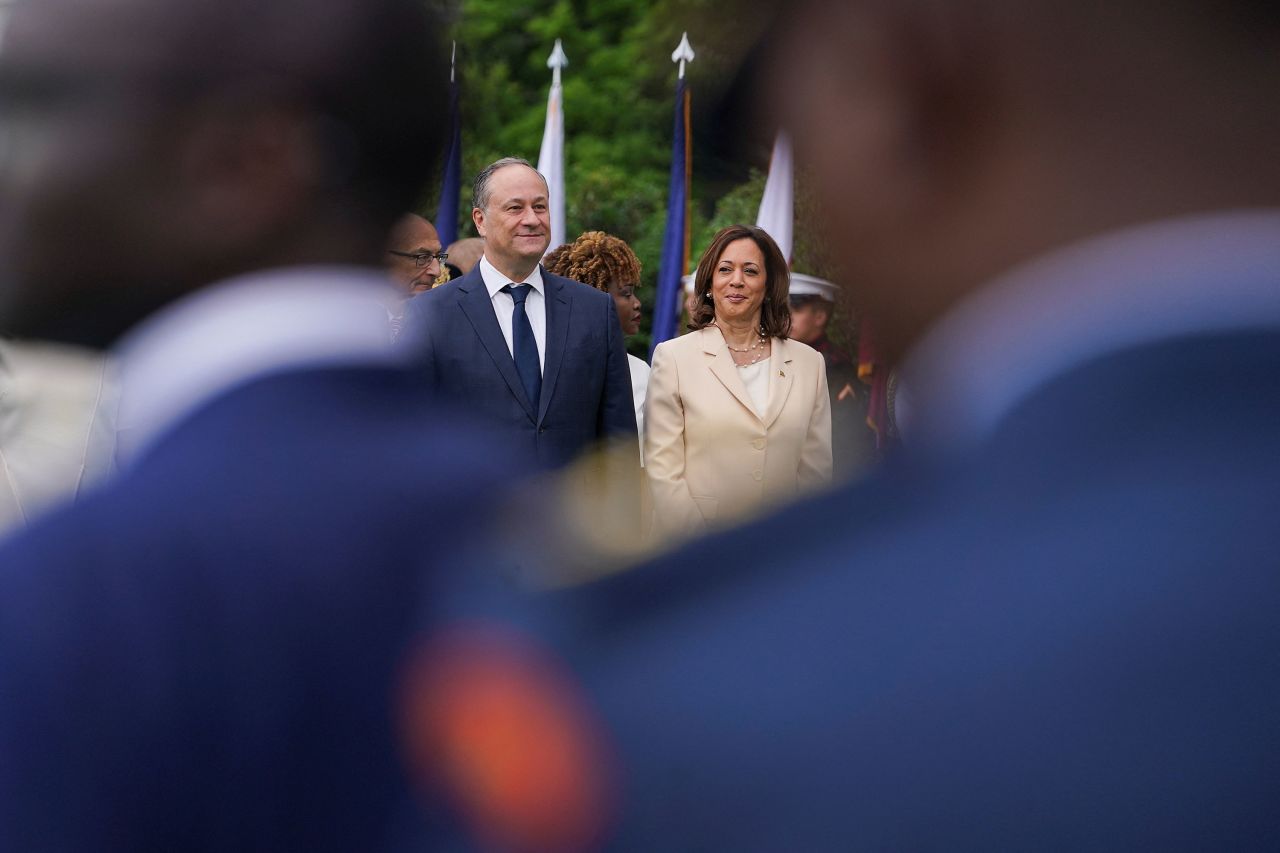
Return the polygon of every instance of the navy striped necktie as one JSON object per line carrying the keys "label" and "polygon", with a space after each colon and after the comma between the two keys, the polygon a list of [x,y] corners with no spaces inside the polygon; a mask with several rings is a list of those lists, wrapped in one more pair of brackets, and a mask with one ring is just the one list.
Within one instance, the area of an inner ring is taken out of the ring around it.
{"label": "navy striped necktie", "polygon": [[529,400],[535,411],[539,405],[542,380],[538,351],[531,324],[526,311],[526,301],[532,288],[529,284],[508,284],[501,289],[512,296],[514,303],[514,311],[512,319],[513,341],[513,359],[522,384]]}

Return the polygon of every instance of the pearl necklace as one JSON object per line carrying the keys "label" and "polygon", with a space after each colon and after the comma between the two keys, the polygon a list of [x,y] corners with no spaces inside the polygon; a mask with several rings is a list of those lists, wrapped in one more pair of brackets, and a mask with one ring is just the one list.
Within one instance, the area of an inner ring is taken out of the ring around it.
{"label": "pearl necklace", "polygon": [[[728,349],[733,353],[745,354],[748,353],[755,353],[750,361],[745,363],[738,363],[735,358],[735,365],[740,368],[748,367],[760,361],[765,346],[767,342],[762,326],[758,331],[757,340],[746,347],[742,348],[737,348],[732,346],[725,336],[725,342]],[[724,335],[723,329],[720,329],[723,337]],[[719,328],[718,324],[711,323]]]}

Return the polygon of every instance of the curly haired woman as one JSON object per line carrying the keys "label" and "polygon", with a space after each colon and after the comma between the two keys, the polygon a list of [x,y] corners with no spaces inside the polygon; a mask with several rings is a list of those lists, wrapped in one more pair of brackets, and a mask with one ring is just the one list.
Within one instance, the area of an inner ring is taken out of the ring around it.
{"label": "curly haired woman", "polygon": [[[633,251],[625,241],[601,231],[588,231],[579,236],[574,242],[557,247],[544,258],[544,266],[549,272],[584,283],[610,294],[615,300],[617,314],[624,335],[638,334],[641,318],[641,304],[634,291],[639,287],[641,265]],[[644,422],[643,413],[650,368],[646,362],[628,354],[637,424],[643,449]]]}

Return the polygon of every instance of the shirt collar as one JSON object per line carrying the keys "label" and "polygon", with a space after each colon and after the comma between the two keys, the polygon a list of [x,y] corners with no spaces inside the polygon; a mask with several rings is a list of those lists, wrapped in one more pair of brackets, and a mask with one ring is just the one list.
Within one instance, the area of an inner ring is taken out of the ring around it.
{"label": "shirt collar", "polygon": [[926,335],[902,365],[895,408],[905,445],[927,451],[953,452],[985,439],[1003,417],[1038,386],[1098,356],[1183,335],[1280,327],[1280,209],[1219,213],[1158,222],[1111,233],[1057,251],[1010,272],[957,305]]}
{"label": "shirt collar", "polygon": [[388,312],[397,295],[384,273],[366,268],[298,267],[250,274],[207,287],[155,313],[124,339],[117,349],[120,366],[120,458],[126,463],[187,414],[214,397],[251,378],[296,368],[360,364],[394,364],[406,357],[392,347]]}
{"label": "shirt collar", "polygon": [[491,264],[483,254],[479,263],[482,278],[491,299],[508,284],[530,284],[538,294],[544,295],[544,285],[540,264],[534,268],[533,272],[521,282],[513,282]]}

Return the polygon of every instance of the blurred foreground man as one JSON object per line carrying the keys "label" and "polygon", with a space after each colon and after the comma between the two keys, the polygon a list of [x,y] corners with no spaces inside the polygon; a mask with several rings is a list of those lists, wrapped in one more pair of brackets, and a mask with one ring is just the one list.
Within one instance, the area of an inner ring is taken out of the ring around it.
{"label": "blurred foreground man", "polygon": [[1280,655],[1280,254],[1280,22],[1270,6],[1253,3],[834,0],[788,9],[779,76],[802,154],[814,168],[849,279],[861,283],[889,343],[910,351],[901,380],[912,391],[911,461],[891,465],[870,481],[693,547],[656,565],[561,596],[552,620],[617,746],[623,790],[618,850],[829,850],[1276,849],[1280,844]]}
{"label": "blurred foreground man", "polygon": [[501,452],[425,397],[389,345],[385,242],[394,220],[415,198],[446,141],[428,112],[405,107],[445,79],[427,58],[439,26],[413,0],[36,0],[14,4],[0,58],[0,103],[5,133],[0,171],[0,326],[16,335],[105,346],[120,340],[122,471],[109,487],[35,525],[0,550],[0,849],[8,851],[342,851],[387,849],[392,839],[423,849],[393,727],[393,684],[420,602],[482,524],[476,496],[497,476],[488,460]]}

